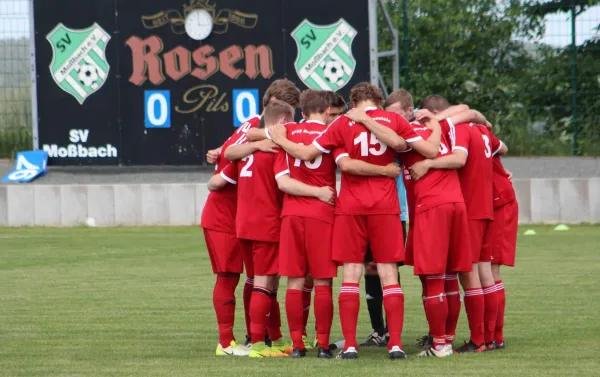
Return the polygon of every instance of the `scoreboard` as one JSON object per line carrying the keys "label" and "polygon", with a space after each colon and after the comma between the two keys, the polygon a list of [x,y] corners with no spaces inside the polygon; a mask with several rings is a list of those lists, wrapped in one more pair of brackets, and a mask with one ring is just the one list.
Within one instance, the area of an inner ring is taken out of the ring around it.
{"label": "scoreboard", "polygon": [[39,145],[49,156],[49,165],[204,165],[206,150],[219,146],[244,121],[262,111],[261,100],[268,85],[277,78],[287,78],[300,87],[338,91],[347,98],[350,87],[360,81],[369,81],[369,42],[367,1],[327,0],[130,0],[126,1],[106,0],[34,0],[34,16]]}

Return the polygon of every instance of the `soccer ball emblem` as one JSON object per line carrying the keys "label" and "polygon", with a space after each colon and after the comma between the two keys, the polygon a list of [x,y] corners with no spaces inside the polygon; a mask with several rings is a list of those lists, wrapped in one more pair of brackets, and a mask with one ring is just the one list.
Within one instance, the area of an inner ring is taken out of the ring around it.
{"label": "soccer ball emblem", "polygon": [[341,63],[335,60],[331,60],[324,63],[324,68],[323,66],[324,74],[325,78],[332,83],[336,83],[344,76],[344,72],[343,67]]}
{"label": "soccer ball emblem", "polygon": [[95,67],[91,65],[81,65],[79,70],[78,77],[80,81],[84,86],[89,87],[93,85],[98,79],[98,76],[97,71]]}

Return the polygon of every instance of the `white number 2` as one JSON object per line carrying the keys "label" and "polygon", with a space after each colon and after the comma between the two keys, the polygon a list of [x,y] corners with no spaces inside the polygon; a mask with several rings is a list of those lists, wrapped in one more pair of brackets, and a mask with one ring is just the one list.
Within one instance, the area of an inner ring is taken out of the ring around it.
{"label": "white number 2", "polygon": [[490,140],[488,136],[486,135],[482,135],[485,145],[485,154],[486,158],[490,158],[492,154],[491,151]]}
{"label": "white number 2", "polygon": [[[312,161],[305,161],[299,160],[301,159],[296,158],[294,164],[295,167],[300,167],[303,161],[307,169],[308,168],[313,170],[320,167],[322,162],[322,155],[320,155]],[[303,143],[299,143],[300,145],[304,145]]]}
{"label": "white number 2", "polygon": [[[359,136],[354,139],[354,145],[360,144],[361,152],[361,156],[365,157],[370,154],[375,156],[379,156],[383,154],[387,149],[387,145],[379,141],[374,133],[370,133],[370,144],[367,136],[368,132],[361,132]],[[373,147],[369,147],[369,145],[379,145],[379,148],[377,149]]]}
{"label": "white number 2", "polygon": [[252,172],[253,171],[249,170],[252,165],[254,161],[254,158],[252,154],[241,160],[243,161],[247,161],[240,173],[240,177],[252,177]]}

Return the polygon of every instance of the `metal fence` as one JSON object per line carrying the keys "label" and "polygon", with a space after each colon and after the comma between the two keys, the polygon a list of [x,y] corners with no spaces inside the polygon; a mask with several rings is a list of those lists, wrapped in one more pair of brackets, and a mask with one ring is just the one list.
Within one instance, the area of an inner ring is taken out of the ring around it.
{"label": "metal fence", "polygon": [[30,0],[0,0],[0,158],[13,157],[16,151],[32,148],[31,88],[31,77],[30,73],[31,63],[30,20]]}
{"label": "metal fence", "polygon": [[[453,102],[464,102],[483,112],[494,125],[496,131],[511,148],[511,155],[567,155],[600,156],[600,42],[598,31],[600,16],[600,1],[517,1],[477,0],[466,2],[462,0],[390,0],[385,3],[400,34],[401,68],[401,86],[410,90],[417,101],[431,93],[443,95]],[[31,82],[30,71],[31,64],[30,9],[32,0],[0,0],[0,158],[12,157],[16,151],[32,148]],[[391,41],[389,30],[380,22],[380,49],[389,49]],[[388,85],[392,87],[391,62],[384,61],[379,68]]]}

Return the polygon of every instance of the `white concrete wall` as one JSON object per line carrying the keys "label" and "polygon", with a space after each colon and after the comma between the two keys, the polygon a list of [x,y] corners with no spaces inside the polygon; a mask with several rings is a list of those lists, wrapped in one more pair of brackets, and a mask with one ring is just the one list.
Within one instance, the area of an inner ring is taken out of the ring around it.
{"label": "white concrete wall", "polygon": [[[150,184],[86,185],[14,185],[0,186],[0,226],[76,226],[85,224],[87,218],[93,218],[97,226],[189,225],[198,225],[208,193],[205,183],[199,184]],[[519,219],[520,223],[600,223],[600,178],[588,179],[518,179],[514,183],[520,207]]]}

